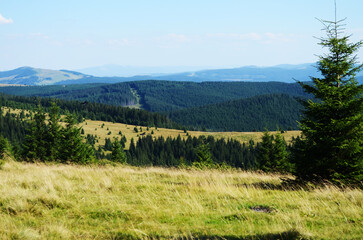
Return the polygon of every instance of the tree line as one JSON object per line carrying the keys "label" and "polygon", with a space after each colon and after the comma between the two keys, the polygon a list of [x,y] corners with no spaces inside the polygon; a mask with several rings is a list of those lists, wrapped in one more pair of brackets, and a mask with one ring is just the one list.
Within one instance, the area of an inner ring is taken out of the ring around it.
{"label": "tree line", "polygon": [[270,94],[266,95],[261,95],[245,99],[236,100],[215,104],[175,111],[168,114],[169,118],[185,126],[189,129],[193,129],[213,131],[263,131],[264,129],[275,130],[283,129],[288,130],[298,129],[298,121],[300,118],[302,106],[298,98],[290,96],[286,94]]}
{"label": "tree line", "polygon": [[78,121],[82,121],[83,118],[87,119],[105,121],[123,123],[135,125],[150,126],[169,128],[182,129],[181,125],[174,122],[164,115],[157,113],[153,113],[143,110],[133,109],[126,107],[115,106],[89,102],[70,101],[57,99],[34,97],[15,96],[3,94],[0,94],[0,106],[5,106],[18,109],[23,109],[35,111],[38,107],[39,103],[44,109],[44,111],[49,111],[54,101],[60,108],[60,113],[63,114],[67,112],[72,113]]}

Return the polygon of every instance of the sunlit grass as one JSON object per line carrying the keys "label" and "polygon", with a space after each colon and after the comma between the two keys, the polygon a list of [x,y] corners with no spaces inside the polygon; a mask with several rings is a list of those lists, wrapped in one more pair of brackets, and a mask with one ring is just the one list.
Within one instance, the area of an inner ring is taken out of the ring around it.
{"label": "sunlit grass", "polygon": [[362,209],[363,205],[363,192],[358,189],[339,189],[333,186],[320,187],[309,190],[298,189],[294,190],[281,187],[281,176],[233,170],[224,171],[214,170],[199,171],[195,170],[155,168],[136,168],[125,166],[113,167],[31,164],[7,161],[0,171],[0,239],[117,239],[182,238],[186,239],[199,238],[242,238],[253,239],[284,236],[309,238],[342,239],[359,239],[363,237]]}
{"label": "sunlit grass", "polygon": [[[186,133],[182,130],[171,129],[150,127],[148,131],[146,126],[141,126],[129,125],[120,123],[116,123],[101,121],[86,120],[86,121],[79,125],[85,130],[85,134],[90,134],[98,136],[98,144],[104,145],[105,138],[111,138],[116,137],[121,138],[120,131],[125,136],[127,140],[126,145],[126,150],[128,148],[132,137],[136,142],[139,137],[147,135],[151,135],[156,138],[162,136],[165,138],[170,137],[175,138],[179,135],[185,139],[188,137],[187,134],[194,137],[198,137],[202,135],[207,136],[213,136],[219,139],[223,138],[228,139],[234,139],[239,141],[242,143],[248,143],[251,139],[256,142],[261,141],[263,134],[262,132],[212,132],[192,131],[188,131]],[[300,135],[300,131],[286,131],[282,134],[289,143],[293,137]],[[136,126],[139,132],[133,131]],[[271,134],[275,134],[277,132],[271,132]],[[140,132],[140,126],[143,129]]]}
{"label": "sunlit grass", "polygon": [[[241,142],[242,143],[248,143],[251,139],[255,142],[260,142],[264,132],[214,132],[192,131],[187,131],[187,134],[182,130],[150,127],[148,130],[147,126],[137,126],[120,123],[115,123],[103,121],[90,120],[86,120],[78,126],[83,128],[85,132],[85,136],[91,134],[97,137],[98,142],[96,142],[96,146],[105,144],[105,138],[110,138],[111,140],[115,137],[121,139],[120,130],[127,140],[125,148],[128,149],[132,138],[136,141],[140,137],[151,135],[155,138],[162,137],[166,138],[169,137],[176,138],[180,135],[185,140],[189,135],[193,137],[206,136],[213,136],[217,139],[233,139]],[[301,131],[286,131],[282,134],[287,142],[291,142],[291,139],[300,135]],[[3,114],[6,114],[10,109],[10,113],[19,114],[22,110],[18,109],[14,109],[2,106]],[[24,110],[24,114],[29,114],[29,110]],[[134,131],[135,126],[138,130],[138,132]],[[276,131],[272,131],[271,134],[276,134]],[[140,131],[140,127],[141,127],[142,131]]]}

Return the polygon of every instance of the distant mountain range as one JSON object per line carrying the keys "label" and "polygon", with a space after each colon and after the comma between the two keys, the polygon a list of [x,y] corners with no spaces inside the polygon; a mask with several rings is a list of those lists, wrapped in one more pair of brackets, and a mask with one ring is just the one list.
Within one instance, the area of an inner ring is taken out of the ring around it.
{"label": "distant mountain range", "polygon": [[90,76],[77,72],[65,70],[53,70],[43,69],[28,67],[21,67],[13,70],[0,72],[0,84],[9,84],[32,85],[50,85],[55,84],[61,81],[84,79]]}
{"label": "distant mountain range", "polygon": [[215,69],[210,67],[192,66],[174,66],[154,67],[132,66],[125,66],[113,64],[108,64],[106,65],[99,66],[80,69],[76,69],[75,71],[90,75],[97,77],[115,77],[113,76],[121,77],[144,76],[159,76],[185,72],[197,71],[209,69]]}
{"label": "distant mountain range", "polygon": [[[129,81],[148,80],[190,81],[193,82],[218,81],[225,81],[266,82],[275,81],[289,83],[295,82],[295,79],[301,81],[310,81],[309,76],[319,77],[320,75],[312,64],[302,64],[298,65],[280,65],[272,67],[265,67],[247,66],[238,68],[203,70],[199,71],[170,74],[151,75],[124,77],[98,77],[74,71],[64,70],[53,70],[25,67],[18,68],[13,70],[0,72],[0,84],[40,85],[49,85],[60,84],[64,85],[73,84],[96,83],[113,83]],[[359,81],[363,83],[363,73],[359,73]]]}

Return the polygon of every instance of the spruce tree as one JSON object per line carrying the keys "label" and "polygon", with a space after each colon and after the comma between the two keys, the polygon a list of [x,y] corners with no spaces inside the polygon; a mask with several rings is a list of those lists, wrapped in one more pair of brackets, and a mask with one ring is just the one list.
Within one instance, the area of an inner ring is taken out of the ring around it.
{"label": "spruce tree", "polygon": [[41,106],[39,104],[37,111],[34,116],[33,120],[31,122],[28,130],[27,131],[27,135],[25,136],[25,140],[23,146],[23,152],[22,154],[25,159],[32,161],[37,160],[46,161],[48,158],[48,153],[47,155],[49,145],[48,144],[48,137],[47,126],[45,120],[46,120],[46,116]]}
{"label": "spruce tree", "polygon": [[53,101],[50,109],[49,112],[48,135],[47,133],[48,139],[48,158],[53,161],[57,159],[58,161],[61,144],[62,137],[61,136],[61,129],[62,129],[59,123],[60,121],[60,109]]}
{"label": "spruce tree", "polygon": [[126,163],[126,156],[123,148],[120,142],[117,138],[114,138],[114,140],[112,144],[112,147],[111,160],[115,162]]}
{"label": "spruce tree", "polygon": [[7,139],[2,135],[0,135],[0,159],[2,159],[6,156],[4,155],[9,151],[10,145]]}
{"label": "spruce tree", "polygon": [[279,133],[274,136],[267,131],[265,131],[262,138],[262,142],[258,145],[257,151],[257,159],[260,169],[266,172],[287,172],[291,171],[291,165],[288,161],[288,156],[287,145],[285,140],[283,136]]}
{"label": "spruce tree", "polygon": [[200,143],[195,150],[196,154],[196,158],[197,158],[195,162],[193,162],[193,166],[200,168],[206,168],[204,167],[211,168],[215,166],[215,165],[213,161],[213,155],[210,150],[209,144],[207,142],[206,138],[203,136],[201,136],[200,140],[201,142]]}
{"label": "spruce tree", "polygon": [[62,138],[63,136],[62,142],[62,146],[60,154],[60,158],[62,162],[71,162],[83,164],[90,163],[94,161],[94,153],[92,147],[87,143],[83,142],[83,138],[80,133],[80,128],[76,127],[76,121],[74,115],[67,115],[65,121],[67,126],[63,129]]}
{"label": "spruce tree", "polygon": [[274,160],[274,165],[273,167],[274,171],[281,172],[291,172],[292,170],[292,165],[289,161],[288,156],[289,156],[289,152],[287,150],[287,145],[285,140],[283,136],[279,133],[277,133],[274,137],[274,144],[272,153],[272,157]]}
{"label": "spruce tree", "polygon": [[311,77],[313,84],[299,82],[306,92],[312,94],[316,99],[303,102],[305,108],[300,126],[303,137],[295,142],[293,150],[293,160],[296,166],[296,174],[300,179],[309,180],[315,180],[322,179],[345,183],[360,183],[363,179],[363,153],[362,149],[363,137],[363,86],[359,84],[355,77],[357,73],[361,70],[362,65],[358,65],[357,60],[356,53],[362,44],[362,40],[356,43],[349,43],[349,36],[343,36],[342,27],[342,20],[338,21],[321,21],[324,25],[327,36],[320,39],[320,45],[329,50],[328,54],[320,56],[317,65],[318,70],[322,73],[322,78]]}
{"label": "spruce tree", "polygon": [[273,142],[273,138],[268,131],[265,131],[262,137],[262,142],[258,144],[257,151],[257,159],[259,166],[260,169],[267,172],[270,171],[271,171],[272,160]]}

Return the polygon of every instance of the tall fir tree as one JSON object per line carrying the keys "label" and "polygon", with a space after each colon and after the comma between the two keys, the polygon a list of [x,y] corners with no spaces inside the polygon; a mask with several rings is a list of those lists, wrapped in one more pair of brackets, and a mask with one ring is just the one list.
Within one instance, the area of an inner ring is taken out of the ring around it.
{"label": "tall fir tree", "polygon": [[51,161],[58,160],[61,144],[62,137],[61,136],[61,127],[59,123],[60,121],[60,109],[55,103],[53,101],[51,107],[49,111],[48,132],[47,137],[48,135],[48,156]]}
{"label": "tall fir tree", "polygon": [[279,133],[274,136],[267,131],[265,131],[262,138],[262,142],[258,144],[257,151],[258,151],[257,155],[257,159],[260,169],[266,172],[289,172],[293,169],[289,161],[288,156],[287,145],[285,140],[283,136]]}
{"label": "tall fir tree", "polygon": [[92,163],[94,160],[94,153],[92,148],[88,143],[83,142],[83,138],[80,133],[81,132],[80,128],[76,127],[76,120],[74,116],[68,113],[65,120],[67,126],[63,130],[62,136],[63,136],[62,142],[62,146],[60,154],[60,160],[63,162],[72,162],[81,164]]}
{"label": "tall fir tree", "polygon": [[38,109],[34,116],[33,120],[31,121],[30,126],[27,132],[23,146],[23,151],[22,155],[24,159],[31,161],[37,160],[44,161],[48,161],[48,144],[47,140],[48,136],[48,128],[45,121],[46,117],[44,111],[40,105],[38,105]]}
{"label": "tall fir tree", "polygon": [[118,138],[114,138],[114,140],[112,144],[112,148],[111,159],[112,161],[122,163],[126,163],[126,156],[123,148]]}
{"label": "tall fir tree", "polygon": [[289,153],[287,150],[287,144],[282,134],[278,133],[274,136],[274,144],[273,148],[272,157],[274,160],[274,164],[273,169],[278,172],[291,172],[292,170],[292,165],[289,161]]}
{"label": "tall fir tree", "polygon": [[272,170],[272,154],[274,146],[273,143],[273,136],[267,131],[265,131],[262,137],[262,141],[258,144],[257,151],[257,159],[259,166],[260,169],[267,172]]}
{"label": "tall fir tree", "polygon": [[358,65],[356,53],[362,44],[362,40],[356,43],[349,43],[349,36],[343,36],[342,27],[343,20],[336,21],[321,21],[324,25],[327,36],[320,39],[320,45],[329,50],[328,54],[319,57],[317,68],[322,73],[322,78],[311,77],[313,84],[307,84],[299,82],[306,92],[314,95],[315,100],[310,100],[303,102],[305,108],[301,122],[302,137],[295,142],[293,150],[293,160],[296,166],[296,174],[300,179],[307,180],[314,180],[323,179],[336,182],[358,184],[363,180],[363,153],[362,149],[363,137],[363,86],[359,84],[355,77],[357,73],[361,70],[362,65]]}
{"label": "tall fir tree", "polygon": [[6,156],[4,155],[9,152],[10,148],[10,144],[6,138],[2,135],[0,135],[0,159],[2,159]]}

